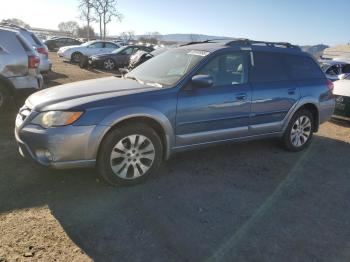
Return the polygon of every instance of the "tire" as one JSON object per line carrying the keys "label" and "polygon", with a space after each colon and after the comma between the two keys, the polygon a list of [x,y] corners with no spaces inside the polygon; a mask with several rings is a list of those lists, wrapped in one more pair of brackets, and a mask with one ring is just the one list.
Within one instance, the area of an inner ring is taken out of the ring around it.
{"label": "tire", "polygon": [[109,59],[111,58],[107,59],[103,62],[103,68],[108,71],[114,70],[116,68],[116,64],[113,59]]}
{"label": "tire", "polygon": [[84,69],[82,68],[87,68],[89,63],[88,62],[88,57],[83,55],[82,55],[80,59],[80,60],[79,64],[80,68]]}
{"label": "tire", "polygon": [[75,63],[79,63],[82,56],[83,55],[79,52],[74,52],[71,56],[71,62]]}
{"label": "tire", "polygon": [[4,85],[0,82],[0,112],[5,110],[5,109],[9,108],[12,100],[13,103],[13,99],[10,95],[8,91]]}
{"label": "tire", "polygon": [[298,110],[294,115],[290,121],[286,130],[283,137],[283,143],[285,147],[288,151],[295,152],[301,151],[310,145],[313,135],[315,128],[314,117],[312,113],[308,110]]}
{"label": "tire", "polygon": [[127,124],[119,127],[110,132],[102,141],[97,159],[97,166],[100,176],[108,183],[114,186],[117,185],[135,185],[147,179],[158,170],[162,161],[163,149],[161,141],[158,135],[152,128],[144,124],[134,123],[136,124]]}

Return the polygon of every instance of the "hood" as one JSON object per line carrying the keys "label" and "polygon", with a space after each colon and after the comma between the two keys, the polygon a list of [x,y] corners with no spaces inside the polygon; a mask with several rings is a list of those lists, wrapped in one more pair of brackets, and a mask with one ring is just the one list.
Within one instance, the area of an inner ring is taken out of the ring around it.
{"label": "hood", "polygon": [[346,79],[342,80],[340,80],[333,82],[334,86],[334,88],[333,92],[335,95],[342,96],[346,96],[350,97],[350,80]]}
{"label": "hood", "polygon": [[111,77],[82,81],[81,81],[49,88],[35,93],[27,99],[26,104],[35,111],[58,110],[66,110],[73,107],[76,107],[82,104],[96,101],[108,98],[155,90],[161,89],[159,88],[151,86],[143,85],[134,80],[115,77]]}

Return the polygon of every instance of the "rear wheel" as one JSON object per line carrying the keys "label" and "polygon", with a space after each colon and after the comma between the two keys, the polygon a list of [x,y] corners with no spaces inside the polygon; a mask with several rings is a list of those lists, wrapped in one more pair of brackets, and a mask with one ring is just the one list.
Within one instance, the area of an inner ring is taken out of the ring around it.
{"label": "rear wheel", "polygon": [[295,152],[300,151],[306,148],[310,143],[312,139],[314,130],[314,116],[310,111],[306,110],[300,110],[293,116],[285,132],[283,139],[284,144],[287,150]]}
{"label": "rear wheel", "polygon": [[143,124],[129,124],[117,128],[108,134],[102,143],[98,157],[97,166],[100,174],[104,180],[113,185],[132,185],[142,182],[157,171],[162,161],[162,144],[160,138],[154,130],[148,126]]}

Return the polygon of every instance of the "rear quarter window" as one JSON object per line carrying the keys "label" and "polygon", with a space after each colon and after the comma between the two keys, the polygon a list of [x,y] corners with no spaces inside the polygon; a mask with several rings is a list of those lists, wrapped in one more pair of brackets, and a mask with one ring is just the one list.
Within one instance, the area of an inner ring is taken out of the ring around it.
{"label": "rear quarter window", "polygon": [[325,78],[324,74],[321,69],[318,65],[311,57],[305,56],[304,56],[289,55],[285,57],[286,63],[288,70],[288,72],[292,79],[297,80],[314,79]]}
{"label": "rear quarter window", "polygon": [[36,44],[40,46],[42,45],[42,44],[38,38],[37,38],[35,34],[31,33],[31,37],[35,43]]}
{"label": "rear quarter window", "polygon": [[16,37],[19,42],[23,48],[26,52],[31,51],[32,51],[32,50],[26,41],[26,40],[23,39],[20,35],[16,35]]}

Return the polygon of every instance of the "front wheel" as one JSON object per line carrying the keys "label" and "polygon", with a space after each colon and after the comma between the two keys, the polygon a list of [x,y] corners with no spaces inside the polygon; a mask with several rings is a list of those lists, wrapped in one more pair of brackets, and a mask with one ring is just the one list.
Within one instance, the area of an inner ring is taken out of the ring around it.
{"label": "front wheel", "polygon": [[307,147],[310,143],[312,139],[314,130],[314,119],[313,115],[310,111],[306,110],[300,110],[292,117],[283,137],[283,141],[285,146],[287,150],[295,152],[301,151]]}
{"label": "front wheel", "polygon": [[76,52],[72,54],[71,58],[71,62],[75,63],[79,63],[81,59],[82,55],[81,53],[77,52]]}
{"label": "front wheel", "polygon": [[116,65],[113,59],[108,59],[103,62],[103,66],[105,70],[110,71],[114,69],[115,69]]}
{"label": "front wheel", "polygon": [[97,165],[99,173],[105,181],[112,185],[132,185],[143,181],[153,174],[157,171],[162,161],[162,144],[160,138],[154,130],[148,126],[143,124],[128,124],[115,129],[109,133],[102,143],[98,157]]}

